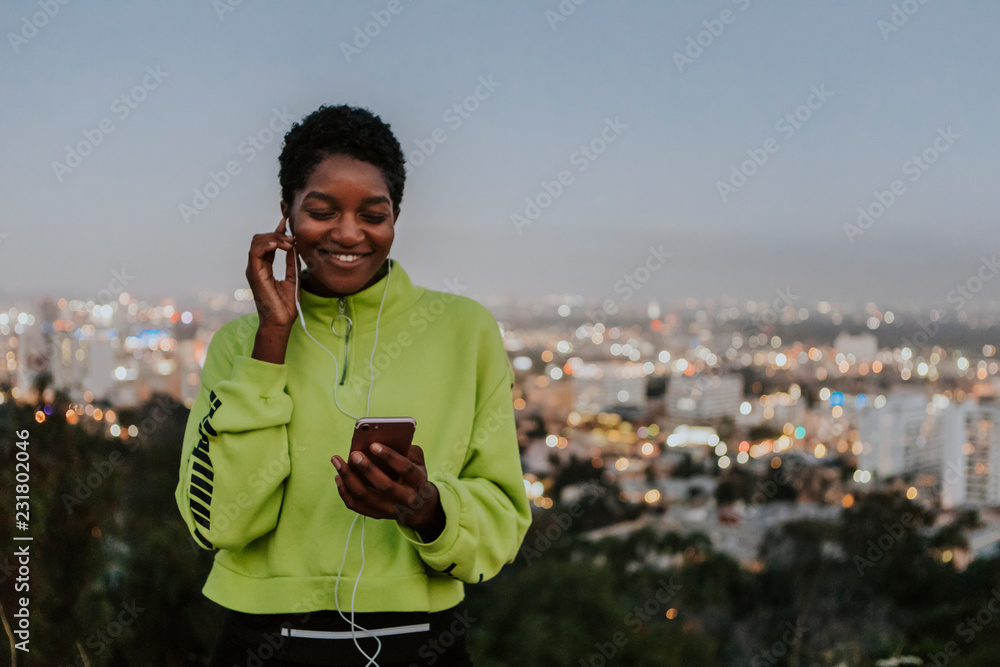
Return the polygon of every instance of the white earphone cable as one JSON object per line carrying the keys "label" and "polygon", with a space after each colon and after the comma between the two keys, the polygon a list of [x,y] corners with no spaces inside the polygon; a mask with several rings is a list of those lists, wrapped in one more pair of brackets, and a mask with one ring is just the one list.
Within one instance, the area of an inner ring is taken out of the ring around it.
{"label": "white earphone cable", "polygon": [[[368,659],[367,667],[378,664],[375,660],[381,649],[381,639],[376,635],[369,635],[376,639],[377,646],[373,657],[363,650],[357,640],[356,630],[368,633],[369,631],[354,622],[354,612],[356,591],[364,568],[364,539],[365,515],[357,514],[352,522],[345,543],[345,547],[335,586],[335,599],[336,609],[341,618],[350,624],[353,641],[359,652]],[[349,620],[339,607],[339,581],[344,566],[352,532],[359,516],[362,518],[361,541],[361,565],[352,591],[351,602],[351,616]],[[385,286],[377,315],[374,340],[369,362],[370,382],[366,404],[365,417],[369,416],[371,395],[374,383],[373,359],[377,346],[377,341],[380,318],[387,292],[391,271],[392,261],[387,258],[388,266]],[[301,324],[305,334],[330,355],[335,365],[335,380],[339,375],[339,365],[335,356],[309,333],[304,322],[304,317],[298,297],[299,285],[299,272],[298,262],[301,261],[296,252],[296,281],[295,302]],[[337,387],[339,383],[334,383],[334,395],[335,403],[342,413],[354,419],[359,418],[344,410],[339,404],[337,396]],[[351,327],[348,332],[353,328],[353,322],[348,318]]]}
{"label": "white earphone cable", "polygon": [[[335,600],[338,613],[344,621],[350,624],[352,632],[352,639],[358,651],[368,659],[367,667],[373,664],[378,667],[378,663],[374,661],[381,649],[381,639],[376,635],[372,635],[376,640],[377,646],[373,656],[368,655],[361,647],[357,640],[355,629],[368,633],[366,629],[354,622],[354,603],[356,591],[364,565],[364,522],[365,516],[358,514],[354,519],[349,530],[341,563],[335,584]],[[339,579],[345,562],[351,534],[359,516],[362,518],[362,526],[361,549],[362,563],[352,591],[351,604],[351,619],[347,618],[339,608]]]}
{"label": "white earphone cable", "polygon": [[[387,292],[391,271],[392,261],[387,258],[388,266],[385,285],[376,320],[375,337],[369,362],[370,384],[366,404],[365,417],[369,416],[371,394],[374,382],[374,373],[373,360],[377,345],[377,338],[380,318]],[[296,308],[299,314],[299,320],[306,335],[327,352],[333,360],[335,365],[335,378],[339,373],[339,365],[335,356],[309,333],[305,326],[304,317],[298,297],[299,283],[299,277],[298,270],[296,270],[296,292],[295,296]],[[360,418],[343,409],[339,404],[337,390],[339,383],[335,383],[334,388],[335,403],[340,411],[344,414],[355,419]],[[351,323],[353,329],[353,322],[348,318]]]}

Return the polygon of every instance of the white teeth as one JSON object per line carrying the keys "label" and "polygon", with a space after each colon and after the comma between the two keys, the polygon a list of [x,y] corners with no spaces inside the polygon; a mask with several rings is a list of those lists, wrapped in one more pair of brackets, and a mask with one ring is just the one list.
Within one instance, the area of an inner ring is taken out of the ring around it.
{"label": "white teeth", "polygon": [[320,250],[320,253],[326,256],[334,257],[340,261],[350,263],[360,260],[364,255],[347,255],[341,254],[335,255],[329,252],[324,250]]}

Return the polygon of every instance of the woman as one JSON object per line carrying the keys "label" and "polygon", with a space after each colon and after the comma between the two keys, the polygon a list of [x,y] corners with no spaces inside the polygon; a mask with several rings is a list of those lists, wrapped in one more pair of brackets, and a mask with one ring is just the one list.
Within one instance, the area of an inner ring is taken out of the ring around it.
{"label": "woman", "polygon": [[[185,433],[175,500],[197,544],[217,551],[203,594],[229,610],[213,652],[212,665],[353,665],[470,664],[464,642],[473,620],[462,605],[465,584],[488,580],[513,559],[531,521],[516,439],[511,394],[513,375],[495,319],[483,306],[468,298],[414,286],[401,266],[389,258],[405,180],[402,151],[389,126],[365,109],[323,106],[289,129],[279,161],[283,219],[274,232],[253,235],[246,272],[258,311],[226,323],[211,340],[202,372],[202,388],[192,408]],[[371,452],[399,477],[395,480],[361,452],[347,456],[358,417],[414,417],[417,429],[407,456],[374,444]],[[272,264],[277,249],[286,251],[285,280],[274,280]]]}

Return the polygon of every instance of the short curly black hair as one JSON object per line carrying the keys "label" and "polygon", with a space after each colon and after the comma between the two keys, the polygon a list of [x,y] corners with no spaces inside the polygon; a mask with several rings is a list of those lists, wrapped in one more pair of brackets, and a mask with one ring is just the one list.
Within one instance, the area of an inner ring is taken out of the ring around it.
{"label": "short curly black hair", "polygon": [[291,207],[296,192],[304,188],[313,170],[324,159],[332,155],[345,154],[355,159],[370,163],[379,168],[385,180],[394,209],[398,209],[402,200],[405,179],[404,154],[389,125],[367,109],[345,105],[331,106],[323,105],[293,125],[285,135],[283,148],[279,157],[279,179],[283,201]]}

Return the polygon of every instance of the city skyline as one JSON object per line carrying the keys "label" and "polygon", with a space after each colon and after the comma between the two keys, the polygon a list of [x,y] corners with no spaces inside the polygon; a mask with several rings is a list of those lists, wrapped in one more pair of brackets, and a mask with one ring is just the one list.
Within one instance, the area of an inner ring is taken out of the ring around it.
{"label": "city skyline", "polygon": [[780,8],[749,0],[684,6],[555,2],[501,8],[453,3],[426,5],[405,0],[353,6],[209,2],[187,6],[36,3],[4,6],[0,18],[6,37],[0,86],[10,103],[2,111],[7,151],[3,175],[11,187],[0,223],[0,291],[5,294],[93,299],[120,275],[124,291],[151,299],[246,288],[245,265],[251,234],[272,231],[278,222],[277,158],[286,128],[323,102],[367,105],[392,125],[408,159],[407,185],[392,254],[420,284],[437,290],[457,281],[471,294],[531,298],[554,294],[672,303],[689,297],[765,301],[786,290],[810,307],[818,301],[894,306],[955,305],[964,286],[963,307],[994,308],[998,299],[988,177],[997,167],[999,93],[987,87],[1000,65],[989,35],[1000,8],[966,3],[943,5],[912,0],[851,7],[813,1]]}

